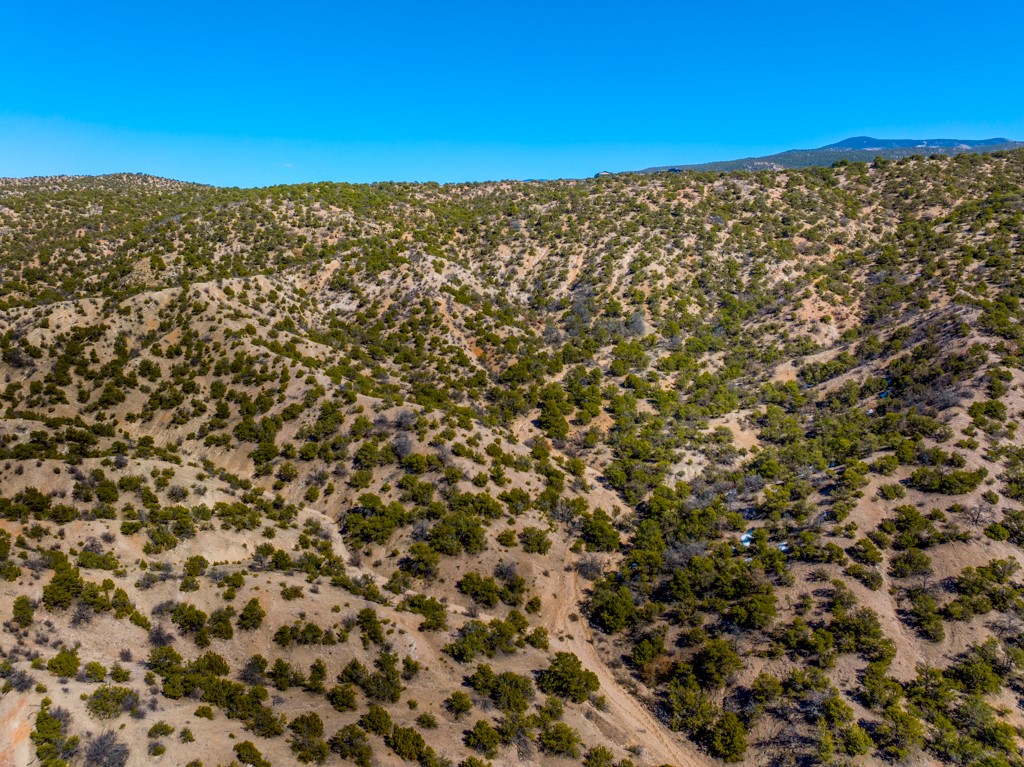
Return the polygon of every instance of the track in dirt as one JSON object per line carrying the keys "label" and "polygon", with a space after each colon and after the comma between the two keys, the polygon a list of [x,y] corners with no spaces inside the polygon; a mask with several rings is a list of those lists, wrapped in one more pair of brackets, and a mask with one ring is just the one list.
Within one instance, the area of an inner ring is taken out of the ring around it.
{"label": "track in dirt", "polygon": [[690,744],[682,742],[672,733],[635,697],[618,682],[594,646],[592,632],[584,620],[570,622],[570,614],[579,610],[583,600],[578,575],[574,569],[563,573],[558,586],[558,600],[552,603],[552,609],[543,616],[546,628],[554,634],[564,633],[564,639],[558,649],[575,653],[585,667],[596,674],[600,682],[600,693],[606,698],[610,717],[629,727],[645,750],[645,761],[654,764],[670,764],[679,767],[704,767],[716,763]]}

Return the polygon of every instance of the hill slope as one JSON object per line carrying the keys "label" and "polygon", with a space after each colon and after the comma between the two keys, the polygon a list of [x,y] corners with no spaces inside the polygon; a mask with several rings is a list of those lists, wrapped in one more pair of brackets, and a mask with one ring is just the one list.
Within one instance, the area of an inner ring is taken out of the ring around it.
{"label": "hill slope", "polygon": [[540,183],[305,185],[252,190],[220,189],[128,176],[0,181],[0,549],[4,754],[9,763],[138,763],[164,752],[174,764],[408,763],[672,764],[877,763],[914,757],[924,763],[1019,764],[1023,655],[1020,637],[1024,516],[1021,374],[1024,152],[729,175],[688,173]]}

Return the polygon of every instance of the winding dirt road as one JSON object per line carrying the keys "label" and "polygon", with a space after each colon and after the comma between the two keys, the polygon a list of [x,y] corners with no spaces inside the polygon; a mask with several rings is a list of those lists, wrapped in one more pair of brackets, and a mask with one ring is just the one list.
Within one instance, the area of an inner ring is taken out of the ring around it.
{"label": "winding dirt road", "polygon": [[[596,648],[591,629],[585,619],[571,620],[570,615],[581,613],[584,595],[576,569],[559,569],[545,587],[553,589],[557,598],[544,600],[540,619],[552,636],[552,650],[572,652],[581,660],[583,666],[596,674],[600,683],[599,693],[605,697],[608,709],[602,715],[610,725],[629,734],[631,740],[620,744],[624,746],[636,744],[643,747],[642,763],[649,765],[672,765],[676,767],[711,767],[717,763],[679,735],[673,733],[648,710],[645,705],[620,684]],[[380,579],[371,569],[349,566],[349,573],[367,574],[376,581]],[[344,542],[337,538],[332,541],[337,553],[348,559]],[[561,563],[570,562],[572,557],[567,550],[562,552]],[[463,614],[456,605],[448,605],[449,612]]]}
{"label": "winding dirt road", "polygon": [[691,744],[669,730],[635,697],[618,682],[594,646],[591,629],[583,618],[572,623],[570,615],[579,611],[584,599],[578,575],[574,569],[558,578],[558,599],[549,601],[541,616],[545,626],[553,636],[564,636],[563,642],[553,642],[552,650],[574,652],[580,659],[584,667],[594,672],[600,681],[599,693],[606,698],[610,718],[628,727],[635,736],[635,742],[644,748],[643,761],[648,764],[669,764],[678,767],[709,767],[717,763],[700,752]]}

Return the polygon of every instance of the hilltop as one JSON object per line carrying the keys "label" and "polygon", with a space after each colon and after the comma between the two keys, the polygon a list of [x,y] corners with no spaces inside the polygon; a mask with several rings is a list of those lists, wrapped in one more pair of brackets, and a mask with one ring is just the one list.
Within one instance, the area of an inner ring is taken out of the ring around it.
{"label": "hilltop", "polygon": [[138,764],[162,755],[172,764],[512,765],[687,766],[719,763],[1022,765],[1024,472],[1022,413],[1024,151],[948,154],[763,172],[624,175],[582,180],[464,184],[304,184],[243,191],[130,175],[0,181],[0,680],[1,764]]}

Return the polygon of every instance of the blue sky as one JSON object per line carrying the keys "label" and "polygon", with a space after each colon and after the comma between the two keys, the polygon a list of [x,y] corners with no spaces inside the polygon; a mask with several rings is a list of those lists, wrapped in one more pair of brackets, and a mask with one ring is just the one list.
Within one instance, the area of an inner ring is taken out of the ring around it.
{"label": "blue sky", "polygon": [[306,181],[438,180],[447,181],[578,176],[664,164],[724,159],[825,144],[853,135],[922,138],[1024,137],[1024,60],[1018,55],[1024,5],[1008,2],[971,7],[958,3],[645,2],[389,3],[352,2],[272,4],[188,1],[173,3],[5,3],[4,44],[0,50],[0,176],[132,171],[223,185],[253,186]]}

